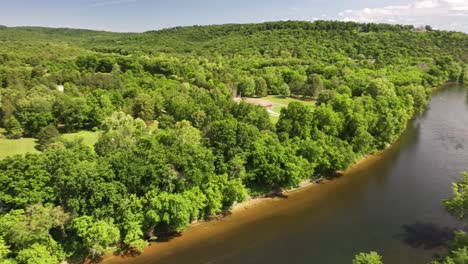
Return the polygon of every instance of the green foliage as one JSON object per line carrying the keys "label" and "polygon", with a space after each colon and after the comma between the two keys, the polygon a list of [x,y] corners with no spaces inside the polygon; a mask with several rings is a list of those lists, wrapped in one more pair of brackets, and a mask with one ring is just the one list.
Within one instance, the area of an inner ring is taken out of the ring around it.
{"label": "green foliage", "polygon": [[77,236],[81,238],[82,244],[86,249],[89,253],[91,257],[96,257],[104,254],[107,247],[116,243],[117,243],[120,237],[119,229],[114,226],[112,222],[108,222],[103,220],[96,220],[89,216],[81,216],[73,220],[73,227],[76,231]]}
{"label": "green foliage", "polygon": [[369,253],[361,253],[355,256],[355,257],[352,262],[354,264],[383,264],[381,256],[377,253],[375,252],[371,252]]}
{"label": "green foliage", "polygon": [[0,237],[0,264],[1,262],[6,260],[9,253],[11,252],[10,247],[11,246],[7,245],[2,237]]}
{"label": "green foliage", "polygon": [[260,77],[259,77],[255,79],[255,94],[259,97],[263,97],[267,96],[268,93],[267,88],[267,84],[264,78]]}
{"label": "green foliage", "polygon": [[448,256],[442,260],[438,261],[433,261],[432,264],[464,264],[468,262],[468,250],[465,246],[464,248],[460,248],[451,252],[450,256]]}
{"label": "green foliage", "polygon": [[312,75],[308,76],[306,85],[304,88],[304,92],[303,90],[304,95],[313,97],[317,97],[324,88],[324,84],[322,79],[320,75],[316,74],[310,74]]}
{"label": "green foliage", "polygon": [[[467,209],[468,193],[467,189],[468,177],[468,173],[464,172],[462,175],[462,179],[457,182],[452,184],[453,194],[451,198],[445,200],[444,203],[447,210],[452,214],[458,218],[465,221],[467,220]],[[431,262],[434,264],[462,264],[468,262],[468,235],[463,231],[457,231],[453,240],[448,243],[450,254],[447,256],[438,260]]]}
{"label": "green foliage", "polygon": [[55,256],[50,254],[49,250],[46,246],[38,244],[34,244],[30,247],[24,249],[18,252],[18,256],[16,258],[18,262],[18,264],[55,264],[59,262],[59,259]]}
{"label": "green foliage", "polygon": [[[10,157],[0,161],[0,238],[0,255],[11,263],[16,255],[20,263],[43,263],[88,254],[93,257],[104,254],[109,246],[119,245],[124,249],[143,251],[147,239],[182,231],[193,221],[217,214],[252,195],[294,187],[302,180],[325,175],[348,168],[356,159],[387,147],[397,139],[412,116],[423,111],[430,96],[430,88],[448,81],[466,81],[468,56],[466,49],[468,38],[466,34],[433,30],[425,33],[413,32],[412,26],[323,21],[310,22],[283,21],[258,24],[184,27],[134,34],[65,29],[33,28],[1,28],[0,33],[0,120],[8,138],[37,137],[44,153]],[[275,103],[274,112],[282,108],[276,127],[271,123],[269,112],[263,107],[232,100],[236,95],[264,97]],[[465,219],[464,187],[462,182],[454,186],[455,197],[446,202],[449,211]],[[87,145],[95,143],[90,137],[100,134],[93,149],[67,135],[56,144],[58,128],[61,132],[102,131],[88,136]],[[460,234],[452,251],[461,256],[464,238]],[[33,150],[32,139],[19,139],[8,143],[30,142],[29,148]]]}
{"label": "green foliage", "polygon": [[0,161],[0,178],[2,183],[0,191],[3,206],[7,206],[7,208],[24,208],[28,205],[34,204],[40,202],[48,202],[53,200],[55,196],[51,181],[52,180],[50,175],[45,168],[44,157],[39,155],[29,154],[25,156],[27,157],[15,156]]}
{"label": "green foliage", "polygon": [[57,141],[60,135],[58,130],[57,129],[54,125],[48,125],[40,130],[40,131],[37,135],[37,148],[42,151],[48,148],[49,146]]}
{"label": "green foliage", "polygon": [[151,223],[152,226],[155,226],[159,224],[167,226],[169,230],[174,230],[178,232],[182,231],[189,225],[191,217],[191,201],[187,200],[182,194],[171,194],[164,192],[157,194],[150,192],[147,196],[148,202],[147,217]]}
{"label": "green foliage", "polygon": [[285,83],[283,83],[278,89],[278,94],[284,97],[287,97],[291,95],[291,93],[289,85]]}
{"label": "green foliage", "polygon": [[457,183],[452,184],[453,193],[453,197],[444,201],[444,203],[448,211],[456,216],[456,217],[466,221],[468,217],[468,173],[466,172],[462,174],[462,179]]}
{"label": "green foliage", "polygon": [[249,97],[254,95],[256,91],[256,84],[254,80],[252,78],[248,77],[244,77],[238,84],[238,94]]}
{"label": "green foliage", "polygon": [[[0,216],[0,233],[4,235],[5,240],[0,244],[1,251],[4,255],[8,253],[8,246],[5,245],[5,241],[19,251],[17,257],[18,263],[55,263],[66,258],[62,248],[53,238],[51,234],[52,230],[57,229],[65,232],[65,226],[69,220],[69,215],[63,211],[62,207],[44,206],[37,204],[28,207],[24,210],[13,210],[6,214]],[[3,256],[0,256],[1,261]]]}
{"label": "green foliage", "polygon": [[124,230],[124,234],[123,242],[131,248],[138,251],[138,252],[142,252],[144,247],[149,244],[143,239],[143,233],[142,228],[144,220],[143,207],[143,199],[138,198],[136,195],[129,195],[131,196],[123,200],[121,208],[122,228],[120,228]]}
{"label": "green foliage", "polygon": [[461,82],[464,83],[468,83],[468,65],[465,64],[462,74],[462,76],[460,78]]}
{"label": "green foliage", "polygon": [[17,139],[22,137],[23,131],[23,130],[19,121],[14,117],[9,117],[11,118],[6,119],[4,125],[4,126],[6,130],[6,137],[10,139]]}
{"label": "green foliage", "polygon": [[142,135],[146,127],[145,123],[140,119],[134,119],[129,115],[122,112],[115,112],[112,116],[107,118],[103,121],[102,128],[103,132],[95,146],[96,152],[101,155],[115,152],[119,149],[123,149],[128,148],[136,144],[137,137]]}
{"label": "green foliage", "polygon": [[288,105],[288,107],[281,110],[281,114],[279,122],[276,125],[277,130],[278,134],[285,133],[291,138],[296,137],[302,138],[304,139],[310,137],[311,125],[312,118],[313,116],[309,108],[298,102],[293,102]]}

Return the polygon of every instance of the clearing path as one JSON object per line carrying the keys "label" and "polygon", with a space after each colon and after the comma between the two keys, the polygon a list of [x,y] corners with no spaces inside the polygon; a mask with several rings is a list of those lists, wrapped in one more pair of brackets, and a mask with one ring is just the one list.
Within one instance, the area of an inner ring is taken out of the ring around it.
{"label": "clearing path", "polygon": [[290,97],[284,97],[271,95],[266,97],[260,98],[241,98],[237,97],[233,99],[238,102],[242,100],[250,104],[258,105],[266,108],[267,112],[274,117],[279,117],[281,109],[288,106],[289,103],[294,102],[299,102],[307,106],[312,110],[315,105],[315,101],[311,100],[303,100],[297,99]]}

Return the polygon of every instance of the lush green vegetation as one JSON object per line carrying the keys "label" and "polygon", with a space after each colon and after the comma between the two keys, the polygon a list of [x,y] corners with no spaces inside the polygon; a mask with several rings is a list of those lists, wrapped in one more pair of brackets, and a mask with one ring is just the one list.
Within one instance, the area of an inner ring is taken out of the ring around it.
{"label": "lush green vegetation", "polygon": [[354,264],[383,264],[381,256],[377,253],[375,252],[371,252],[369,253],[361,253],[355,256],[355,257],[352,262]]}
{"label": "lush green vegetation", "polygon": [[62,138],[69,141],[74,141],[78,140],[78,141],[82,140],[82,144],[86,146],[88,146],[92,148],[97,142],[99,138],[100,133],[99,132],[85,131],[79,131],[81,132],[74,133],[70,133],[62,134]]}
{"label": "lush green vegetation", "polygon": [[[149,240],[183,231],[192,221],[214,215],[251,195],[297,186],[300,181],[347,168],[360,157],[384,148],[396,140],[414,114],[423,111],[430,96],[430,88],[448,81],[467,81],[468,36],[463,33],[435,31],[417,33],[409,26],[398,26],[318,21],[313,23],[289,21],[247,25],[231,25],[177,28],[139,34],[122,34],[81,30],[37,28],[0,28],[0,120],[8,138],[36,137],[42,153],[13,156],[0,161],[0,260],[12,263],[54,263],[64,259],[99,256],[115,245],[122,250],[142,250]],[[276,125],[271,123],[268,112],[262,107],[232,100],[235,94],[280,100],[276,96],[294,96],[306,100],[306,105],[296,100],[283,109]],[[90,148],[78,140],[60,137],[60,133],[74,133],[82,130],[100,132],[96,144]]]}
{"label": "lush green vegetation", "polygon": [[[4,137],[0,137],[0,159],[3,159],[7,157],[20,154],[33,153],[39,153],[38,148],[37,139],[33,138],[8,139]],[[69,141],[81,140],[84,145],[91,147],[98,141],[99,133],[97,132],[85,131],[81,131],[76,133],[70,133],[62,134],[62,138]]]}
{"label": "lush green vegetation", "polygon": [[33,153],[35,153],[39,151],[35,148],[36,144],[36,140],[32,138],[9,139],[4,138],[0,138],[0,159],[2,159],[6,157],[20,154]]}
{"label": "lush green vegetation", "polygon": [[[459,219],[466,222],[468,219],[468,172],[464,172],[466,173],[462,173],[462,179],[458,182],[453,184],[453,196],[450,198],[444,201],[445,206],[448,211]],[[434,261],[433,264],[463,264],[468,262],[468,234],[464,231],[457,231],[453,240],[448,243],[450,254],[447,256],[437,261]]]}
{"label": "lush green vegetation", "polygon": [[273,105],[272,109],[274,112],[281,113],[281,109],[286,107],[292,102],[298,102],[304,104],[304,105],[309,107],[311,111],[312,111],[315,105],[315,101],[311,100],[302,100],[294,98],[288,97],[284,97],[271,95],[263,98],[261,98],[270,101],[274,104]]}

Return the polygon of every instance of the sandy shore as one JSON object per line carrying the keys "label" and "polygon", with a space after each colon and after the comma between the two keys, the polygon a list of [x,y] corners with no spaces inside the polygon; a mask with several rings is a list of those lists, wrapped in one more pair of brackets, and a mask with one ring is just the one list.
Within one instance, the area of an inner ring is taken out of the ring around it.
{"label": "sandy shore", "polygon": [[[387,152],[391,150],[393,145],[388,148],[373,154],[370,154],[359,159],[350,167],[345,171],[340,171],[336,173],[340,174],[344,174],[354,170],[361,169],[367,166],[371,163],[375,162],[381,159],[385,154]],[[250,198],[243,202],[235,204],[230,210],[231,213],[235,213],[240,211],[247,210],[265,202],[271,201],[271,197],[267,195],[262,196]],[[317,181],[310,179],[302,180],[297,187],[283,191],[284,195],[290,194],[310,188],[313,186],[318,185]],[[326,183],[330,179],[324,178],[319,183]]]}

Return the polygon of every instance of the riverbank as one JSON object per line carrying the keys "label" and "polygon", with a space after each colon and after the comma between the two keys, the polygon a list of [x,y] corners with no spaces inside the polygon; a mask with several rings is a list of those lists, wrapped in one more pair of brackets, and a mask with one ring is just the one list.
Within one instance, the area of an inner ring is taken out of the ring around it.
{"label": "riverbank", "polygon": [[[325,215],[332,208],[337,207],[341,208],[342,204],[361,197],[366,192],[368,181],[377,181],[380,187],[385,181],[385,174],[389,173],[387,163],[392,163],[397,157],[402,145],[408,145],[408,141],[419,140],[413,135],[419,133],[417,123],[410,122],[407,128],[397,140],[386,149],[377,153],[363,157],[344,172],[342,177],[335,179],[328,180],[315,184],[308,180],[303,182],[299,187],[284,192],[284,197],[266,197],[251,199],[233,207],[228,216],[216,218],[211,221],[205,221],[194,223],[179,237],[174,238],[169,241],[154,243],[145,249],[144,253],[135,257],[108,255],[103,259],[103,263],[156,263],[160,259],[172,259],[168,255],[175,256],[179,252],[185,252],[190,251],[193,259],[197,259],[195,254],[216,256],[215,252],[209,253],[223,243],[242,244],[237,241],[244,241],[252,236],[273,236],[263,230],[278,232],[291,227],[286,219],[293,218],[297,211],[308,210],[314,216],[308,225],[314,226],[313,222],[320,223],[330,221]],[[395,199],[401,196],[389,199],[390,204],[383,206],[381,201],[375,203],[376,208],[393,208]],[[245,229],[249,229],[249,225],[256,227],[241,238],[235,238]],[[377,212],[376,217],[380,226],[386,219],[380,219],[385,213]],[[198,253],[198,245],[202,240],[204,253]],[[362,217],[366,215],[370,207],[363,206]],[[403,184],[411,186],[411,182],[404,176]],[[404,194],[405,205],[410,202],[409,195]],[[331,225],[335,228],[349,222],[345,220],[337,225]],[[436,203],[439,207],[441,198],[437,197]],[[417,209],[413,207],[407,214],[411,214]],[[222,240],[228,237],[234,241],[228,242]],[[425,168],[419,167],[417,171],[424,171]],[[410,161],[409,166],[413,167],[415,163]],[[390,193],[399,193],[394,188]],[[402,212],[400,206],[395,213]],[[422,151],[425,155],[432,152]],[[432,138],[425,142],[433,142]],[[349,210],[345,215],[348,219]],[[441,186],[435,184],[426,186]],[[427,156],[423,160],[427,162]],[[430,146],[426,143],[421,145]],[[383,192],[379,189],[378,194]],[[181,260],[186,256],[177,259]],[[343,193],[345,188],[347,193]],[[399,184],[397,188],[401,189]]]}
{"label": "riverbank", "polygon": [[[338,189],[348,186],[353,189],[356,189],[350,181],[354,181],[360,178],[365,179],[366,176],[362,172],[371,167],[375,167],[380,160],[394,155],[402,139],[402,137],[388,148],[375,154],[369,155],[362,158],[344,172],[342,177],[327,179],[317,183],[309,181],[304,181],[296,188],[284,191],[282,196],[274,196],[253,198],[242,203],[235,205],[226,216],[220,216],[207,221],[200,221],[192,223],[189,228],[182,233],[180,237],[174,237],[167,241],[155,242],[145,248],[142,254],[130,256],[110,254],[102,258],[101,262],[108,264],[123,264],[158,263],[158,260],[163,260],[171,255],[177,254],[179,250],[183,251],[191,249],[201,241],[208,241],[208,243],[225,243],[221,241],[215,242],[210,242],[216,237],[225,238],[227,233],[236,235],[242,227],[267,220],[277,219],[276,226],[276,231],[281,225],[281,219],[288,217],[301,210],[304,204],[312,205],[316,206],[310,211],[315,211],[317,219],[322,219],[322,206],[330,201],[327,197]],[[180,263],[190,263],[190,259],[186,259]],[[267,236],[266,233],[256,230],[263,236]],[[266,227],[272,228],[267,223]],[[244,237],[249,234],[243,234]]]}
{"label": "riverbank", "polygon": [[[324,179],[318,182],[310,180],[305,180],[300,183],[298,187],[283,191],[282,195],[267,195],[259,197],[254,197],[233,206],[227,214],[218,216],[205,221],[195,221],[182,233],[180,237],[175,237],[163,242],[154,242],[145,248],[143,253],[135,255],[126,255],[108,254],[101,259],[101,263],[114,264],[131,262],[135,260],[139,263],[153,262],[155,257],[159,258],[163,258],[167,255],[173,253],[174,248],[187,248],[201,240],[217,235],[228,230],[232,230],[240,226],[262,219],[271,217],[277,208],[282,208],[284,210],[292,209],[281,204],[285,202],[313,197],[317,200],[323,199],[326,194],[333,191],[338,184],[347,184],[339,177]],[[401,137],[395,142],[384,150],[366,156],[361,158],[345,171],[339,172],[340,175],[358,174],[363,170],[389,155],[391,155],[400,143]]]}
{"label": "riverbank", "polygon": [[[240,206],[229,216],[193,225],[179,237],[157,243],[145,249],[143,254],[133,257],[111,255],[102,260],[107,264],[231,263],[306,263],[312,261],[318,263],[348,263],[357,252],[377,251],[382,255],[385,263],[429,263],[434,255],[447,253],[444,244],[447,234],[459,224],[444,210],[441,201],[451,193],[451,183],[459,177],[459,171],[466,169],[468,131],[466,125],[468,109],[465,89],[443,89],[435,94],[426,113],[412,120],[398,140],[384,151],[359,160],[338,179],[325,181],[288,192],[281,198],[264,198],[248,202]],[[465,144],[465,149],[457,148],[458,143]]]}
{"label": "riverbank", "polygon": [[[363,167],[367,164],[371,162],[376,162],[384,156],[386,152],[391,151],[400,140],[400,137],[397,140],[386,148],[375,153],[367,155],[359,159],[345,171],[341,171],[337,172],[338,176],[343,174]],[[235,204],[229,211],[233,213],[240,210],[246,210],[253,207],[258,204],[270,200],[275,197],[274,191],[271,193],[256,197],[250,197],[244,202]],[[312,179],[308,179],[301,181],[297,187],[291,189],[285,190],[281,193],[284,195],[298,191],[309,187],[315,185],[331,180],[323,176],[320,181]],[[433,93],[439,90],[454,85],[458,84],[454,82],[447,82],[442,85],[430,88]],[[199,224],[205,222],[199,220],[190,225]]]}

